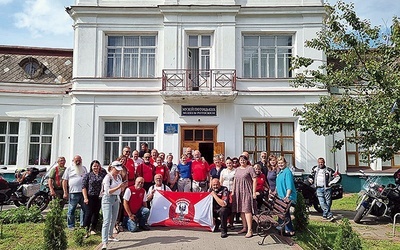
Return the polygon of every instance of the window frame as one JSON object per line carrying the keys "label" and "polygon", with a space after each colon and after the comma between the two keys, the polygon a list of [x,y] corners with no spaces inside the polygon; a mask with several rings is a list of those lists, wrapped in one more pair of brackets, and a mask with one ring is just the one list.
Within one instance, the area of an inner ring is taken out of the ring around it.
{"label": "window frame", "polygon": [[[294,34],[255,34],[242,34],[242,72],[243,78],[254,79],[263,79],[265,78],[278,79],[293,78],[293,70],[290,69],[291,65],[291,58],[294,54]],[[246,50],[250,51],[252,49],[257,51],[257,57],[255,58],[257,62],[256,69],[257,73],[253,72],[252,68],[253,55],[255,53],[251,53],[251,57],[247,58],[246,59],[246,55],[249,54]],[[269,50],[274,50],[274,65],[273,69],[274,75],[270,74],[270,70],[269,55],[272,55],[272,53],[264,53],[261,51],[266,51]],[[245,44],[246,37],[250,38],[253,37],[258,37],[258,41],[257,45],[247,46]],[[274,45],[261,45],[261,38],[274,38]],[[290,38],[290,45],[278,45],[278,38],[286,38],[284,37]],[[281,71],[279,68],[280,63],[279,62],[280,58],[279,55],[286,55],[283,59],[284,68]],[[290,53],[280,53],[278,52],[283,49],[284,50],[290,50]],[[265,67],[261,67],[263,66],[263,59],[265,60]],[[282,77],[278,72],[283,72]],[[248,64],[249,69],[245,70]],[[267,59],[264,59],[264,56],[267,56]],[[246,65],[246,60],[248,62]]]}
{"label": "window frame", "polygon": [[[282,122],[276,121],[244,121],[242,125],[243,125],[243,151],[247,151],[252,159],[254,163],[259,161],[261,152],[265,151],[268,155],[273,154],[277,156],[284,155],[289,165],[295,166],[295,140],[296,136],[295,131],[295,122],[283,121]],[[271,135],[271,124],[279,124],[280,128],[280,132],[279,135]],[[280,139],[280,150],[272,150],[271,143],[272,139]],[[292,127],[291,135],[283,135],[283,124],[290,124]],[[293,140],[292,146],[292,150],[284,150],[284,144],[283,140],[288,139]],[[246,135],[246,124],[254,124],[254,135]],[[252,149],[246,148],[246,138],[254,138],[254,148]],[[265,124],[265,135],[260,135],[257,130],[257,124]],[[258,139],[263,139],[261,138],[265,138],[265,143],[266,149],[259,149],[257,146]],[[291,155],[289,158],[286,156]]]}
{"label": "window frame", "polygon": [[[156,136],[156,121],[152,120],[122,120],[112,120],[105,120],[103,123],[103,135],[102,133],[103,148],[102,152],[103,156],[103,165],[105,166],[109,164],[114,160],[121,155],[123,147],[130,146],[132,151],[138,149],[136,150],[140,151],[140,146],[142,142],[147,142],[150,149],[154,148]],[[136,123],[136,133],[123,133],[123,123]],[[140,123],[153,123],[153,133],[140,133]],[[107,123],[119,123],[119,133],[106,133]],[[118,140],[107,140],[106,141],[107,137],[118,137]],[[106,143],[110,143],[110,152],[105,152],[109,150],[108,149]],[[128,137],[135,138],[135,140],[123,140]],[[113,148],[113,144],[117,143],[117,149]]]}
{"label": "window frame", "polygon": [[[0,137],[4,137],[4,142],[0,142],[0,145],[4,145],[4,153],[3,157],[4,161],[2,163],[0,160],[0,166],[16,166],[17,164],[18,148],[19,134],[19,130],[20,122],[18,121],[0,121],[2,123],[6,123],[6,131],[4,135],[0,133]],[[10,123],[17,123],[17,133],[15,134],[11,132]],[[15,156],[11,157],[11,145],[16,145],[15,154]],[[11,163],[10,162],[10,158],[15,158],[15,164]],[[16,141],[11,143],[12,137],[16,137]],[[1,150],[0,153],[2,153]]]}
{"label": "window frame", "polygon": [[[110,34],[106,35],[105,58],[105,77],[110,78],[156,78],[157,66],[157,54],[158,38],[157,34],[151,33],[145,34],[120,35],[116,34]],[[139,45],[124,45],[127,37],[138,38]],[[109,45],[110,39],[111,37],[120,38],[122,39],[122,45]],[[142,45],[142,41],[147,37],[153,37],[154,41],[154,45]],[[125,66],[127,61],[128,59],[131,65],[128,70]],[[146,67],[142,67],[142,63],[147,59]],[[109,68],[111,60],[113,63],[113,67]],[[116,66],[119,59],[120,67]],[[116,50],[112,54],[110,50]],[[120,53],[115,52],[120,49]],[[133,50],[130,52],[124,52],[129,50]],[[151,52],[146,50],[154,50]],[[136,50],[138,52],[131,52]],[[135,65],[135,59],[137,60]],[[125,75],[128,71],[129,73]]]}
{"label": "window frame", "polygon": [[[51,165],[51,164],[54,139],[53,133],[54,135],[54,121],[31,121],[29,122],[29,126],[28,145],[27,143],[28,151],[28,165],[31,166],[47,166]],[[41,159],[40,161],[35,160],[31,161],[32,148],[30,147],[33,145],[39,145],[38,159]],[[34,123],[40,123],[40,130],[39,134],[32,134],[32,127]],[[49,155],[48,159],[44,159],[43,154],[43,146],[47,146],[45,145],[49,146]],[[51,133],[49,134],[44,134],[44,124],[51,124]],[[33,138],[36,137],[40,140],[37,142],[32,142],[32,138]],[[50,142],[48,142],[44,141],[44,138],[50,138]],[[42,164],[42,159],[48,160],[48,163],[44,162]]]}

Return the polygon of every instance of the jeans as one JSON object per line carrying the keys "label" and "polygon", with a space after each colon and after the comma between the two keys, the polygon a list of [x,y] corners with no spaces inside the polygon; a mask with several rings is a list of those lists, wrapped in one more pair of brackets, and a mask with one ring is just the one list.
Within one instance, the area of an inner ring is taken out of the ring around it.
{"label": "jeans", "polygon": [[123,225],[131,232],[137,232],[139,227],[143,227],[146,225],[148,217],[149,217],[150,210],[149,209],[145,207],[141,207],[135,215],[136,219],[137,220],[133,221],[127,216],[124,216]]}
{"label": "jeans", "polygon": [[68,228],[74,228],[75,226],[75,211],[77,207],[78,203],[81,207],[80,218],[80,226],[84,226],[84,219],[86,211],[86,205],[84,202],[83,194],[81,193],[70,193],[69,196],[69,200],[67,216],[67,222]]}
{"label": "jeans", "polygon": [[101,200],[102,199],[97,196],[88,195],[88,203],[86,207],[86,212],[84,222],[84,226],[86,227],[87,231],[93,230],[93,232],[96,228],[98,221],[99,217],[99,213],[101,206]]}
{"label": "jeans", "polygon": [[102,211],[103,215],[102,234],[102,242],[104,243],[108,243],[108,237],[112,237],[113,229],[115,225],[120,205],[119,196],[115,195],[104,195],[102,198]]}
{"label": "jeans", "polygon": [[[288,222],[285,226],[285,232],[294,232],[294,228],[292,222],[290,212],[290,208],[285,215],[285,217]],[[283,222],[283,220],[279,218],[278,221],[279,224],[282,224]]]}
{"label": "jeans", "polygon": [[316,191],[319,202],[320,205],[323,211],[323,217],[330,217],[332,216],[332,212],[331,214],[330,210],[332,202],[332,197],[331,192],[332,192],[331,188],[324,189],[326,188],[323,187],[317,187]]}

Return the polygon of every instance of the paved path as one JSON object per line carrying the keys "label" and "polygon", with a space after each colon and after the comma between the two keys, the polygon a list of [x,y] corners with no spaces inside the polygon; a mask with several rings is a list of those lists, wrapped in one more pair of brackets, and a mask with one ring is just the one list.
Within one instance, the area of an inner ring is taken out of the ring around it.
{"label": "paved path", "polygon": [[[261,246],[257,244],[262,238],[258,236],[253,237],[248,239],[244,237],[244,234],[237,235],[237,230],[227,232],[230,235],[226,238],[221,238],[219,233],[213,233],[205,230],[187,229],[183,228],[179,229],[163,227],[152,227],[150,231],[144,231],[132,233],[128,232],[122,232],[115,236],[121,241],[117,242],[110,242],[107,249],[137,249],[135,248],[156,250],[161,249],[165,250],[188,249],[207,249],[230,250],[269,249],[279,250],[296,249],[302,249],[297,245],[291,246],[277,242],[270,236],[266,238],[264,245]],[[97,249],[101,249],[101,244],[96,248]]]}

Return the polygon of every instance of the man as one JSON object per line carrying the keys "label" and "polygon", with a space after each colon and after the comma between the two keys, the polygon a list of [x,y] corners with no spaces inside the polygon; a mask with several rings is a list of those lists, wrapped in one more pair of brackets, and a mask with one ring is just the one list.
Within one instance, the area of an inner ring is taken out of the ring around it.
{"label": "man", "polygon": [[142,162],[143,164],[143,159],[139,157],[139,151],[135,150],[132,153],[132,159],[134,162],[135,170],[135,174],[136,172],[138,164],[139,166]]}
{"label": "man", "polygon": [[150,163],[154,165],[154,167],[157,163],[156,162],[158,155],[158,150],[156,149],[152,149],[150,155],[151,153]]}
{"label": "man", "polygon": [[201,158],[201,154],[199,150],[195,150],[193,154],[193,158],[191,166],[192,174],[192,191],[195,192],[204,192],[207,190],[208,186],[209,170],[209,166],[207,162],[203,159]]}
{"label": "man", "polygon": [[261,171],[266,177],[268,174],[268,161],[267,152],[263,151],[262,153],[261,151],[260,157],[260,161],[259,161],[255,164],[259,164],[261,167]]}
{"label": "man", "polygon": [[144,190],[145,188],[146,192],[153,183],[154,173],[155,169],[154,165],[150,163],[150,153],[146,153],[143,157],[144,162],[137,167],[137,172],[136,172],[138,177],[143,177],[144,179]]}
{"label": "man", "polygon": [[127,171],[128,182],[128,186],[133,186],[135,182],[135,178],[136,174],[135,173],[135,169],[134,162],[132,158],[130,158],[131,153],[131,149],[129,146],[125,146],[123,149],[122,155],[126,157],[125,166],[125,167]]}
{"label": "man", "polygon": [[124,223],[125,227],[131,232],[136,232],[139,228],[146,231],[150,229],[146,224],[150,211],[147,207],[147,197],[146,192],[143,187],[144,181],[143,177],[137,177],[134,186],[128,187],[125,192],[123,198],[123,205],[125,210]]}
{"label": "man", "polygon": [[167,191],[171,191],[171,190],[167,185],[163,184],[163,177],[161,174],[157,174],[154,176],[154,180],[155,184],[150,187],[147,196],[147,202],[151,204],[149,205],[152,205],[152,201],[154,196],[154,194],[156,190]]}
{"label": "man", "polygon": [[318,165],[313,167],[311,174],[309,178],[310,183],[316,187],[316,191],[319,202],[321,207],[323,211],[323,218],[327,220],[335,220],[331,211],[330,212],[332,201],[332,191],[330,186],[330,182],[335,178],[334,174],[335,174],[334,170],[326,166],[324,158],[318,158]]}
{"label": "man", "polygon": [[87,171],[86,167],[82,166],[82,159],[80,155],[75,155],[72,166],[66,169],[62,178],[64,183],[62,183],[63,187],[64,195],[63,194],[64,199],[68,199],[69,201],[67,216],[67,225],[69,229],[73,230],[75,226],[75,211],[78,204],[81,206],[80,220],[80,224],[82,228],[84,222],[83,219],[85,215],[85,206],[84,199],[82,191],[82,180]]}
{"label": "man", "polygon": [[193,151],[191,147],[187,147],[185,153],[186,157],[187,155],[187,160],[188,162],[192,160],[193,158],[192,151]]}
{"label": "man", "polygon": [[144,154],[147,153],[151,153],[151,151],[148,147],[148,143],[144,142],[142,143],[141,144],[141,149],[139,153],[139,157],[142,158],[143,158]]}
{"label": "man", "polygon": [[227,187],[223,186],[221,186],[219,179],[215,178],[211,180],[211,188],[210,192],[213,197],[213,217],[215,221],[215,225],[214,232],[218,231],[219,226],[221,225],[221,238],[225,238],[228,236],[227,231],[227,221],[230,214],[231,213],[230,208],[228,205],[229,203],[229,192]]}
{"label": "man", "polygon": [[61,203],[62,207],[64,206],[64,201],[63,196],[64,190],[63,192],[62,178],[66,168],[65,165],[66,161],[64,157],[60,156],[57,160],[57,165],[50,170],[50,172],[48,182],[48,186],[50,191],[50,195],[53,197],[59,198]]}

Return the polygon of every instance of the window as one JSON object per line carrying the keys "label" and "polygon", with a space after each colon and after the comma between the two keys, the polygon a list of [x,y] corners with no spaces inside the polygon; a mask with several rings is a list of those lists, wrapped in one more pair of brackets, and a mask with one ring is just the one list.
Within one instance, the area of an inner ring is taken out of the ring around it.
{"label": "window", "polygon": [[362,158],[361,153],[367,151],[367,150],[363,148],[358,144],[353,142],[353,139],[357,137],[359,133],[355,132],[347,132],[345,133],[346,141],[346,155],[347,165],[349,168],[360,167],[369,167],[369,162],[368,164],[369,159]]}
{"label": "window", "polygon": [[19,64],[20,66],[23,70],[26,76],[30,79],[36,78],[40,76],[42,74],[44,66],[36,59],[31,57],[30,57],[23,59]]}
{"label": "window", "polygon": [[19,123],[17,122],[0,122],[0,165],[16,165],[17,154],[18,138]]}
{"label": "window", "polygon": [[150,78],[155,77],[155,67],[156,45],[156,36],[108,36],[107,55],[107,70],[106,77],[143,78]]}
{"label": "window", "polygon": [[266,151],[268,155],[273,154],[277,156],[284,156],[289,166],[294,166],[295,161],[294,142],[294,123],[290,122],[244,122],[243,126],[244,136],[244,151],[247,151],[253,157],[252,161],[258,161],[261,152]]}
{"label": "window", "polygon": [[129,145],[132,150],[140,150],[140,144],[143,142],[147,142],[150,149],[154,148],[154,136],[155,126],[154,122],[135,122],[105,122],[104,141],[104,159],[103,164],[107,165],[118,157],[122,152],[122,147]]}
{"label": "window", "polygon": [[288,35],[284,36],[269,36],[247,35],[243,37],[243,77],[248,78],[285,78],[293,76],[290,70],[292,52],[292,36]]}
{"label": "window", "polygon": [[30,129],[29,152],[29,165],[50,165],[51,156],[52,136],[52,122],[32,122]]}

